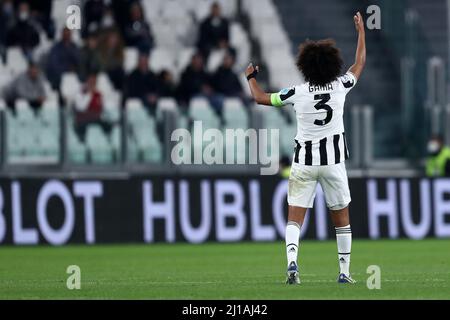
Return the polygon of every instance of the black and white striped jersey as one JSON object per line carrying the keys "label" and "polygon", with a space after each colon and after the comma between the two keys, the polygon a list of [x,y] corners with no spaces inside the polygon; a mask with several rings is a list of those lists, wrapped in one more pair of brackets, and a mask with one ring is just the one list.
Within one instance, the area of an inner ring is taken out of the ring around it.
{"label": "black and white striped jersey", "polygon": [[344,106],[346,95],[355,85],[357,81],[356,77],[349,71],[345,75],[341,76],[334,81],[324,86],[315,86],[311,85],[307,82],[303,84],[284,89],[277,93],[271,94],[271,101],[273,106],[293,105],[296,113],[297,123],[297,133],[295,139],[296,148],[295,146],[294,162],[305,165],[327,165],[336,164],[346,160],[349,156],[346,140],[343,120]]}

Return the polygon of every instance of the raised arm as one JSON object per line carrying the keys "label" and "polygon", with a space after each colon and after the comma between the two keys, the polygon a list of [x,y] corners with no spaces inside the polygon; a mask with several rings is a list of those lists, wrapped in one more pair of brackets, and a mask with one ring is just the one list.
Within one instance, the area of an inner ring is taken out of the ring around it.
{"label": "raised arm", "polygon": [[246,67],[245,76],[247,77],[251,93],[256,103],[264,105],[272,106],[270,94],[266,93],[258,84],[256,79],[256,75],[259,71],[259,67],[257,65],[255,68],[251,62],[247,68]]}
{"label": "raised arm", "polygon": [[348,70],[353,73],[358,80],[364,68],[366,57],[366,50],[365,37],[364,22],[360,12],[356,12],[358,13],[353,17],[356,29],[358,33],[358,40],[354,64]]}

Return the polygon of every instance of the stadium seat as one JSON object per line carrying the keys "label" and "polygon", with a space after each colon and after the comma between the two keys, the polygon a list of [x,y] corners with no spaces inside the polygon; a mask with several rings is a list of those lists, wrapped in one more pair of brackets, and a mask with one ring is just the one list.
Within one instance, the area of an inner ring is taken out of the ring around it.
{"label": "stadium seat", "polygon": [[65,0],[59,0],[57,1],[53,1],[52,6],[51,16],[55,23],[55,26],[56,30],[61,30],[65,27],[66,21],[66,14],[65,14],[68,7],[69,6],[73,4],[80,5],[79,1]]}
{"label": "stadium seat", "polygon": [[128,145],[127,156],[130,161],[160,162],[162,158],[162,147],[158,137],[155,118],[149,115],[147,111],[144,108],[141,101],[137,99],[128,99],[126,103],[127,125],[128,123],[130,136],[128,138]]}
{"label": "stadium seat", "polygon": [[73,163],[74,164],[83,164],[87,163],[87,147],[81,142],[76,134],[72,125],[70,125],[69,124],[67,133],[68,153],[69,162]]}
{"label": "stadium seat", "polygon": [[123,67],[125,72],[128,73],[132,72],[136,67],[137,66],[139,53],[137,49],[133,47],[126,47],[124,53],[124,58]]}
{"label": "stadium seat", "polygon": [[[189,13],[186,7],[182,1],[176,1],[170,0],[164,2],[164,6],[161,7],[161,17],[165,22],[165,24],[172,26],[172,31],[178,43],[182,45],[194,45],[196,38],[195,34],[197,27],[193,22],[192,17]],[[154,21],[158,21],[158,19],[154,19]]]}
{"label": "stadium seat", "polygon": [[187,117],[183,115],[180,115],[176,118],[178,119],[177,124],[177,128],[181,128],[188,129],[189,127],[189,121],[188,117]]}
{"label": "stadium seat", "polygon": [[251,97],[251,92],[248,83],[248,81],[244,73],[242,71],[238,76],[239,81],[244,92],[247,97]]}
{"label": "stadium seat", "polygon": [[34,114],[27,100],[21,99],[17,99],[15,102],[16,117],[19,125],[28,125],[32,123],[34,119]]}
{"label": "stadium seat", "polygon": [[116,125],[112,128],[110,136],[111,145],[114,157],[117,160],[119,160],[121,156],[122,144],[121,129],[119,125]]}
{"label": "stadium seat", "polygon": [[134,127],[133,130],[136,150],[140,156],[140,160],[144,162],[160,162],[162,159],[162,147],[155,129],[154,127]]}
{"label": "stadium seat", "polygon": [[143,7],[144,15],[150,22],[161,15],[161,10],[162,4],[165,0],[154,0],[150,1],[142,1],[141,3]]}
{"label": "stadium seat", "polygon": [[214,128],[220,128],[220,122],[217,116],[210,106],[210,105],[207,99],[202,97],[195,97],[190,100],[189,107],[189,115],[193,121],[202,121],[203,129]]}
{"label": "stadium seat", "polygon": [[10,71],[13,75],[17,75],[26,71],[27,70],[27,66],[28,64],[24,55],[23,54],[22,50],[18,47],[11,47],[7,49],[6,62],[7,60],[7,66]]}
{"label": "stadium seat", "polygon": [[161,6],[161,16],[166,19],[169,20],[181,20],[188,16],[188,14],[185,6],[181,4],[181,1],[171,0],[165,0],[163,6]]}
{"label": "stadium seat", "polygon": [[32,57],[33,61],[41,62],[44,58],[45,60],[45,55],[49,52],[53,44],[51,40],[48,39],[46,34],[44,31],[40,30],[39,32],[39,36],[40,40],[39,45],[33,50]]}
{"label": "stadium seat", "polygon": [[50,127],[45,128],[41,128],[39,131],[38,143],[39,153],[42,155],[49,156],[56,160],[58,159],[59,145],[59,135],[55,134],[54,128]]}
{"label": "stadium seat", "polygon": [[225,50],[221,49],[215,49],[217,50],[213,50],[210,54],[207,63],[207,71],[213,73],[211,72],[215,72],[222,63],[223,59],[225,55]]}
{"label": "stadium seat", "polygon": [[178,53],[176,63],[178,71],[181,74],[186,68],[190,63],[191,59],[194,54],[196,49],[193,47],[186,47],[181,49]]}
{"label": "stadium seat", "polygon": [[105,134],[100,126],[95,124],[92,124],[87,126],[86,133],[86,144],[89,151],[91,161],[94,163],[107,164],[112,164],[113,160],[112,148]]}
{"label": "stadium seat", "polygon": [[177,36],[174,31],[174,27],[166,20],[162,18],[153,19],[152,23],[153,33],[155,40],[157,49],[159,47],[168,48],[174,50],[178,50],[181,45],[177,38]]}
{"label": "stadium seat", "polygon": [[173,55],[172,51],[166,48],[154,48],[151,52],[149,59],[149,63],[150,69],[156,73],[158,73],[164,69],[170,70],[173,74],[177,72],[175,65],[175,58]]}
{"label": "stadium seat", "polygon": [[242,102],[239,98],[228,98],[224,100],[223,109],[223,115],[225,122],[225,126],[228,128],[242,128],[244,129],[248,128],[248,117],[247,113],[244,108]]}
{"label": "stadium seat", "polygon": [[138,109],[143,108],[143,105],[141,100],[137,98],[130,98],[125,101],[125,108],[128,109]]}
{"label": "stadium seat", "polygon": [[177,110],[177,103],[175,99],[171,98],[159,98],[157,104],[156,117],[157,121],[159,121],[163,120],[163,112],[165,111],[169,111],[176,112]]}
{"label": "stadium seat", "polygon": [[107,74],[103,72],[102,72],[97,75],[97,87],[98,89],[102,94],[105,97],[109,96],[112,92],[113,94],[115,90]]}
{"label": "stadium seat", "polygon": [[128,99],[126,103],[126,110],[127,120],[128,124],[134,127],[138,126],[154,128],[155,126],[155,120],[151,117],[150,117],[148,113],[144,108],[141,101],[138,99]]}
{"label": "stadium seat", "polygon": [[53,127],[56,129],[54,130],[59,130],[59,110],[56,105],[46,104],[40,109],[39,113],[39,117],[41,121],[44,126]]}
{"label": "stadium seat", "polygon": [[250,58],[250,54],[251,50],[250,43],[248,36],[241,24],[233,21],[230,25],[230,44],[233,48],[237,48],[237,53],[236,57],[235,68],[236,72],[241,72],[247,65]]}
{"label": "stadium seat", "polygon": [[135,140],[130,136],[128,136],[127,139],[127,150],[126,154],[127,160],[128,162],[135,163],[139,162],[139,151],[136,144]]}
{"label": "stadium seat", "polygon": [[103,111],[102,118],[107,121],[110,122],[119,122],[121,118],[121,113],[120,104],[121,98],[120,93],[116,91],[111,91],[108,95],[104,95],[103,98],[103,107],[104,105]]}
{"label": "stadium seat", "polygon": [[0,92],[1,94],[3,90],[8,87],[8,86],[11,82],[13,79],[9,70],[5,69],[1,70],[0,71]]}
{"label": "stadium seat", "polygon": [[163,158],[162,149],[162,147],[158,140],[155,144],[154,144],[149,148],[145,148],[143,152],[142,158],[144,162],[157,163],[161,163]]}
{"label": "stadium seat", "polygon": [[62,77],[60,88],[62,96],[66,99],[69,103],[72,102],[75,96],[81,89],[81,84],[76,73],[69,72],[71,73],[64,73]]}

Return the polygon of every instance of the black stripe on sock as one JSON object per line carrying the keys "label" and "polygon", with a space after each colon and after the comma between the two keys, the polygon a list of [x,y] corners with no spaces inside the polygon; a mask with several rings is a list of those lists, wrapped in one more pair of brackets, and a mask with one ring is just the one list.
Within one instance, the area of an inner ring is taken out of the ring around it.
{"label": "black stripe on sock", "polygon": [[287,247],[292,245],[298,248],[298,246],[296,244],[292,243],[289,244],[285,246]]}
{"label": "black stripe on sock", "polygon": [[320,161],[320,165],[327,165],[328,163],[326,146],[327,138],[324,138],[320,140],[319,145]]}
{"label": "black stripe on sock", "polygon": [[312,165],[312,141],[306,141],[305,144],[305,165]]}
{"label": "black stripe on sock", "polygon": [[337,134],[333,136],[334,153],[335,155],[335,164],[340,163],[340,151],[339,144],[340,136],[341,135]]}
{"label": "black stripe on sock", "polygon": [[350,252],[346,253],[337,252],[339,253],[337,254],[346,255],[350,255],[351,253]]}

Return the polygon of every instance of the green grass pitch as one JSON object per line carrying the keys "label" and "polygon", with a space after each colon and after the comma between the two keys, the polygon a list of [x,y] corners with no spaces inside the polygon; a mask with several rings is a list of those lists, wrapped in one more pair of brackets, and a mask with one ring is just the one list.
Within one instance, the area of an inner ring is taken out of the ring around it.
{"label": "green grass pitch", "polygon": [[[199,245],[177,244],[69,246],[61,247],[0,247],[0,299],[450,299],[450,240],[425,240],[421,241],[399,240],[368,241],[355,239],[353,244],[351,269],[357,285],[340,285],[336,283],[337,271],[336,242],[302,241],[300,248],[300,267],[302,283],[299,287],[284,285],[286,265],[284,243],[280,241],[274,243],[203,244]],[[81,269],[81,290],[68,290],[66,286],[66,268],[70,265],[78,265]],[[381,290],[369,290],[366,285],[368,275],[366,271],[369,265],[378,265],[381,269]]]}

